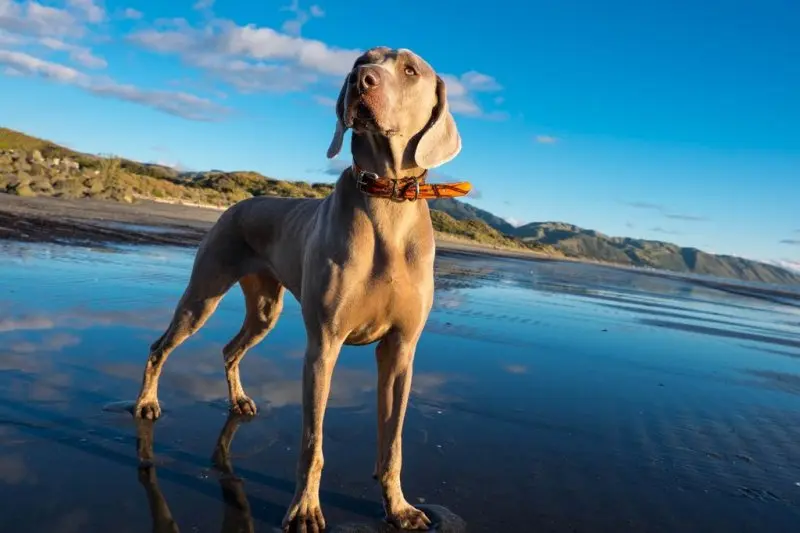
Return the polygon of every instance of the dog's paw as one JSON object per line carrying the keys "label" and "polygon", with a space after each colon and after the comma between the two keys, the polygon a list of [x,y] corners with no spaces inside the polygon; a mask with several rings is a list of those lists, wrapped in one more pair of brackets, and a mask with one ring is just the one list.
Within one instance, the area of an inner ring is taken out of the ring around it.
{"label": "dog's paw", "polygon": [[282,526],[284,532],[297,532],[320,533],[325,530],[326,524],[319,501],[312,501],[302,498],[291,504],[283,520]]}
{"label": "dog's paw", "polygon": [[256,404],[252,399],[245,395],[235,399],[230,405],[230,411],[236,415],[251,416],[255,416],[257,412],[257,408]]}
{"label": "dog's paw", "polygon": [[424,512],[414,507],[406,502],[386,513],[386,521],[401,530],[429,530],[431,525],[431,521]]}
{"label": "dog's paw", "polygon": [[133,410],[134,417],[147,420],[157,420],[161,415],[161,409],[157,399],[152,401],[141,401],[136,403]]}

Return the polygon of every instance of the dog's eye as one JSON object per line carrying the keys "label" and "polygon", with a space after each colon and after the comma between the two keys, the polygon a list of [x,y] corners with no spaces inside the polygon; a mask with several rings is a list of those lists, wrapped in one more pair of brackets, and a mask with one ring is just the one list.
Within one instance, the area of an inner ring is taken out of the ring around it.
{"label": "dog's eye", "polygon": [[406,75],[410,76],[414,76],[418,74],[417,73],[411,66],[406,66],[404,71]]}

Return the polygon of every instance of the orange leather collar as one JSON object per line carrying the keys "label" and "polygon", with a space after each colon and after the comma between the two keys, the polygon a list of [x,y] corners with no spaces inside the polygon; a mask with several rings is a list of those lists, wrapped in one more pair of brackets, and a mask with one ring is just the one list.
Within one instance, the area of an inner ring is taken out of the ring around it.
{"label": "orange leather collar", "polygon": [[461,197],[466,195],[470,192],[472,187],[469,182],[462,182],[438,184],[430,184],[425,182],[427,175],[427,169],[421,176],[396,179],[382,177],[377,174],[363,170],[354,163],[352,169],[356,179],[356,185],[359,190],[371,196],[387,198],[397,201],[424,199],[449,198]]}

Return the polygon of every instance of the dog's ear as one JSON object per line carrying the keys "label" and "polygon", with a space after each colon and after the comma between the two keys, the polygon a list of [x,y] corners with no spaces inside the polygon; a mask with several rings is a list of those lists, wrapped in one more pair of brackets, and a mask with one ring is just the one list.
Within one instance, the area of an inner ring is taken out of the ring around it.
{"label": "dog's ear", "polygon": [[417,165],[422,168],[428,169],[437,167],[453,159],[461,151],[461,139],[454,119],[449,109],[445,83],[437,74],[437,84],[436,88],[437,102],[432,114],[431,120],[423,131],[417,145],[415,153],[415,160]]}
{"label": "dog's ear", "polygon": [[343,142],[344,135],[347,129],[344,116],[345,111],[344,107],[348,84],[349,74],[344,81],[337,100],[335,108],[336,118],[336,124],[334,133],[331,142],[327,151],[327,157],[330,159],[336,157],[341,150]]}

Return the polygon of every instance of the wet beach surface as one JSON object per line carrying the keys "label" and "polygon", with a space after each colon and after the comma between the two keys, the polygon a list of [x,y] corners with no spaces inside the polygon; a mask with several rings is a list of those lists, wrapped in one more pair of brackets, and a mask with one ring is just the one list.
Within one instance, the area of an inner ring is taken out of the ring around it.
{"label": "wet beach surface", "polygon": [[[800,301],[789,297],[767,298],[765,290],[731,292],[686,281],[576,263],[538,262],[449,253],[437,257],[436,303],[418,349],[412,396],[404,434],[404,487],[409,502],[445,507],[466,521],[468,531],[798,531],[800,517]],[[284,312],[271,336],[248,354],[242,365],[243,383],[261,410],[254,420],[240,424],[228,418],[221,348],[241,327],[242,295],[233,288],[204,328],[170,356],[159,391],[165,414],[154,426],[136,425],[123,408],[136,397],[149,344],[162,333],[189,274],[194,250],[167,246],[105,246],[96,248],[40,243],[0,242],[0,528],[3,532],[151,531],[172,521],[183,532],[247,531],[275,531],[291,498],[300,426],[300,373],[305,339],[298,304],[288,295]],[[325,469],[322,481],[322,506],[331,527],[360,524],[368,531],[380,530],[379,490],[371,478],[375,449],[375,367],[372,347],[344,348],[336,369],[325,424]],[[230,456],[212,455],[222,435],[230,438]],[[151,466],[139,469],[139,457],[149,456]]]}

